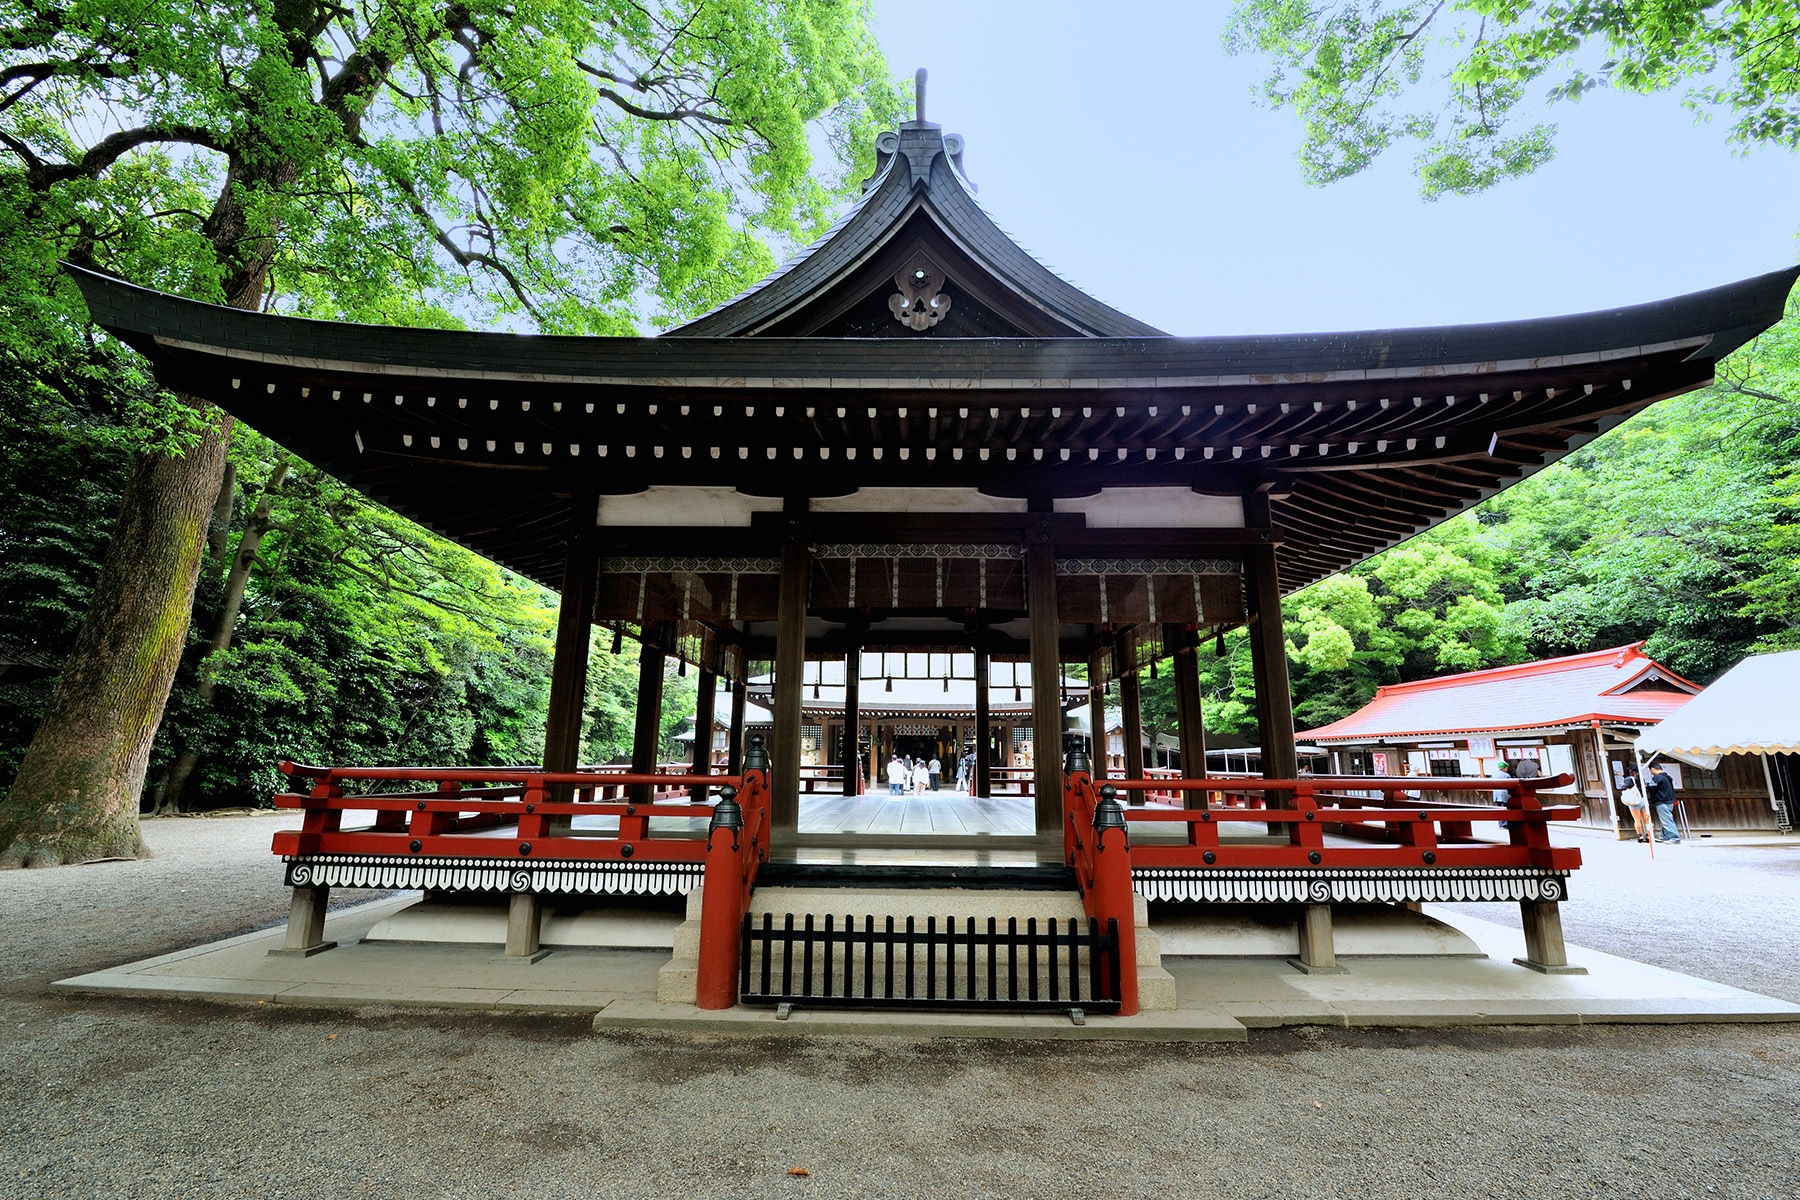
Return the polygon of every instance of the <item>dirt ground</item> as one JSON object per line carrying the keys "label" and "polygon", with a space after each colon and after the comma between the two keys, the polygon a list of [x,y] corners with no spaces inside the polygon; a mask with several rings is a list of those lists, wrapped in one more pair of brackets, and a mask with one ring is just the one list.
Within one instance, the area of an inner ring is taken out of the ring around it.
{"label": "dirt ground", "polygon": [[[10,1037],[0,1064],[0,1196],[243,1197],[883,1196],[1556,1197],[1792,1197],[1800,1193],[1800,1025],[1741,1025],[1384,1031],[1256,1030],[1244,1045],[1163,1046],[873,1039],[812,1042],[595,1033],[582,1017],[373,1009],[342,1011],[84,996],[51,990],[53,980],[280,921],[286,905],[267,839],[286,817],[147,822],[154,860],[0,874],[0,1021]],[[1570,941],[1800,1001],[1800,847],[1682,846],[1651,865],[1640,848],[1579,839],[1588,859],[1566,913]]]}

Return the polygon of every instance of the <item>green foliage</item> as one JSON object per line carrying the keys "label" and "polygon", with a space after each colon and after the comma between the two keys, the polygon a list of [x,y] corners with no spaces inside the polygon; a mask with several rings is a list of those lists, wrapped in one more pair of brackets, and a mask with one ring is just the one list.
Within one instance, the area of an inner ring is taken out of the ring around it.
{"label": "green foliage", "polygon": [[1648,94],[1688,84],[1687,103],[1699,113],[1726,112],[1732,142],[1800,147],[1800,9],[1792,1],[1729,3],[1674,0],[1238,0],[1224,36],[1231,53],[1260,55],[1270,64],[1261,95],[1274,108],[1292,108],[1305,124],[1300,160],[1307,180],[1319,184],[1356,174],[1399,141],[1419,144],[1415,166],[1426,197],[1476,192],[1535,170],[1554,155],[1555,126],[1538,120],[1539,102],[1573,101],[1601,87]]}

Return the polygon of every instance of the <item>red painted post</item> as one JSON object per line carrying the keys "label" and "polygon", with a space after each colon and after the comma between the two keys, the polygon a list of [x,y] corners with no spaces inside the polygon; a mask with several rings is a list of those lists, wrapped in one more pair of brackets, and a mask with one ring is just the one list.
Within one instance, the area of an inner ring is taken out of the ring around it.
{"label": "red painted post", "polygon": [[724,787],[714,808],[709,831],[704,869],[696,1002],[700,1009],[717,1010],[733,1007],[738,1002],[738,956],[746,886],[743,849],[744,813],[736,798],[736,789]]}
{"label": "red painted post", "polygon": [[[1115,798],[1115,789],[1108,785],[1102,789],[1098,803],[1093,806],[1093,850],[1089,910],[1105,932],[1109,920],[1117,922],[1116,953],[1120,987],[1118,1014],[1124,1016],[1137,1014],[1139,1005],[1137,968],[1135,948],[1135,906],[1128,833],[1123,807]],[[1092,780],[1083,772],[1078,786],[1091,792]]]}

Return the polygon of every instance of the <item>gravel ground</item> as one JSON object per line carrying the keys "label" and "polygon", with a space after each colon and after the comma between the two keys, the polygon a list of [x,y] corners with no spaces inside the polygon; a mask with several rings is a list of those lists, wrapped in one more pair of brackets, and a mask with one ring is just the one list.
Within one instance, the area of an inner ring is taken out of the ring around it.
{"label": "gravel ground", "polygon": [[[1800,1026],[1605,1027],[1420,1031],[1274,1030],[1235,1046],[789,1040],[594,1034],[583,1019],[366,1009],[349,1013],[54,994],[49,980],[279,921],[286,905],[266,844],[284,817],[150,822],[155,860],[0,875],[0,1019],[13,1038],[0,1063],[0,1196],[240,1197],[739,1196],[743,1195],[1092,1197],[1098,1194],[1246,1197],[1795,1197],[1800,1187]],[[1625,848],[1581,840],[1590,860],[1567,912],[1571,940],[1800,1000],[1800,850],[1691,846],[1648,869]]]}

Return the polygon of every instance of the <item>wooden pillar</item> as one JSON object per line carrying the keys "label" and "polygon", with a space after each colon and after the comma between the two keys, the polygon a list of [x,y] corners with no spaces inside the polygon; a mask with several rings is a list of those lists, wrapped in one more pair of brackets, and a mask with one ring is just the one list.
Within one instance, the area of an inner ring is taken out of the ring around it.
{"label": "wooden pillar", "polygon": [[596,540],[593,535],[594,502],[577,501],[566,546],[547,714],[543,767],[552,772],[572,772],[579,763],[598,561]]}
{"label": "wooden pillar", "polygon": [[1108,777],[1107,748],[1107,735],[1105,727],[1105,698],[1104,685],[1095,682],[1095,675],[1090,664],[1088,699],[1090,730],[1090,775],[1096,780],[1102,782]]}
{"label": "wooden pillar", "polygon": [[[1034,778],[1036,829],[1041,836],[1062,834],[1063,806],[1061,671],[1054,551],[1047,540],[1041,540],[1027,546],[1028,607],[1033,705]],[[1047,539],[1047,530],[1042,530],[1039,538]]]}
{"label": "wooden pillar", "polygon": [[800,520],[791,520],[781,553],[773,703],[773,734],[771,752],[771,828],[776,836],[797,834],[802,731],[803,680],[805,657],[805,627],[811,556]]}
{"label": "wooden pillar", "polygon": [[[690,771],[696,775],[711,774],[711,753],[717,684],[717,674],[703,670],[698,673],[696,713]],[[705,803],[708,798],[708,788],[703,784],[691,789],[690,798],[692,803]]]}
{"label": "wooden pillar", "polygon": [[[843,796],[859,795],[858,782],[860,755],[860,647],[853,645],[845,656],[845,691],[842,759],[844,763]],[[875,764],[871,762],[871,773],[875,770]]]}
{"label": "wooden pillar", "polygon": [[323,938],[330,892],[328,885],[301,885],[292,887],[290,911],[282,947],[268,952],[271,957],[308,957],[335,947],[337,943]]}
{"label": "wooden pillar", "polygon": [[[1171,661],[1172,681],[1176,696],[1183,776],[1187,778],[1203,778],[1207,775],[1204,706],[1199,684],[1197,646],[1190,644],[1192,636],[1184,631]],[[1184,794],[1186,807],[1201,807],[1205,792],[1188,792]]]}
{"label": "wooden pillar", "polygon": [[1250,609],[1250,636],[1264,776],[1272,778],[1294,779],[1298,769],[1275,546],[1267,544],[1254,547],[1246,554],[1247,587]]}
{"label": "wooden pillar", "polygon": [[[631,769],[636,774],[651,774],[657,769],[660,744],[664,671],[666,662],[665,639],[668,635],[666,622],[650,621],[643,624]],[[628,791],[634,804],[650,804],[654,796],[654,786],[637,784]]]}
{"label": "wooden pillar", "polygon": [[[1141,680],[1135,668],[1119,678],[1124,745],[1125,771],[1127,779],[1144,779],[1145,764],[1143,750],[1141,699]],[[1143,803],[1143,793],[1132,792],[1133,803]]]}
{"label": "wooden pillar", "polygon": [[972,792],[976,798],[990,798],[992,793],[991,774],[993,765],[990,699],[990,660],[987,648],[984,642],[974,648],[975,662],[975,730],[976,754]]}
{"label": "wooden pillar", "polygon": [[729,719],[726,775],[738,776],[742,773],[747,696],[747,682],[738,682],[733,685],[731,693],[731,710]]}

